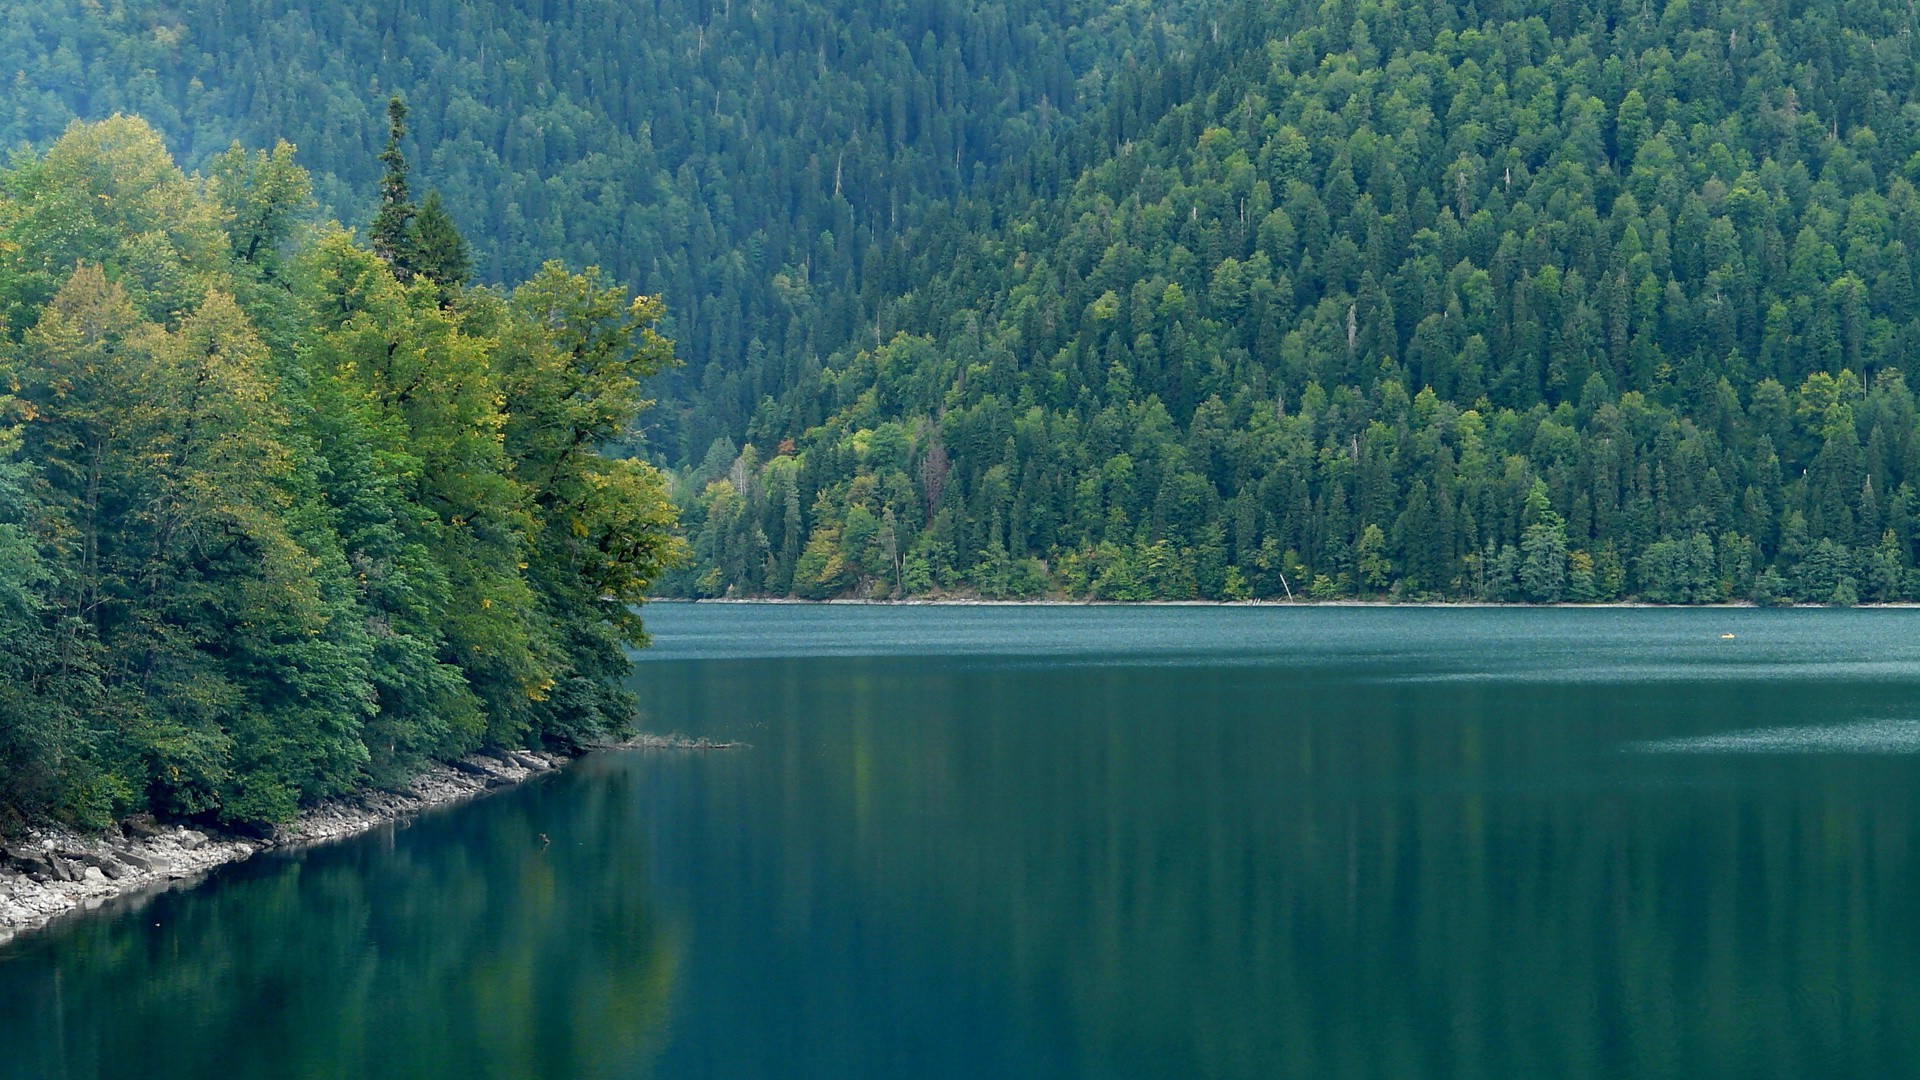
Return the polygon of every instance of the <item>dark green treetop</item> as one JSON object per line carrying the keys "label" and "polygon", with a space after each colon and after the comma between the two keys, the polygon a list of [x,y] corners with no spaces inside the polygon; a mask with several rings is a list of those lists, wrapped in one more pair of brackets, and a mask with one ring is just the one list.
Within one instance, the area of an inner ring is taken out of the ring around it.
{"label": "dark green treetop", "polygon": [[416,254],[415,220],[418,210],[412,200],[408,176],[409,165],[400,146],[406,132],[407,105],[396,94],[387,102],[388,139],[379,159],[384,168],[380,184],[379,206],[372,226],[370,239],[373,251],[388,263],[397,277],[404,281],[414,274]]}
{"label": "dark green treetop", "polygon": [[414,221],[413,236],[413,264],[416,271],[444,289],[454,289],[466,285],[472,275],[468,245],[445,208],[439,191],[435,189],[428,192]]}

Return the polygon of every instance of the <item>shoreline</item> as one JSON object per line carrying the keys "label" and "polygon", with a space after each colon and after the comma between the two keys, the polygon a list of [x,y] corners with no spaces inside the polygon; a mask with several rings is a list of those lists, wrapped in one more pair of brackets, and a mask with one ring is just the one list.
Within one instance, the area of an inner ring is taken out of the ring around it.
{"label": "shoreline", "polygon": [[806,606],[995,607],[1186,607],[1209,608],[1357,608],[1603,610],[1632,609],[1678,610],[1904,610],[1920,608],[1920,601],[1861,603],[1842,608],[1821,604],[1790,604],[1760,605],[1748,600],[1694,604],[1665,604],[1634,600],[1581,603],[1538,603],[1465,600],[1457,601],[1402,601],[1349,599],[1327,600],[1153,600],[993,599],[946,596],[893,599],[855,598],[808,599],[791,597],[650,597],[645,604]]}
{"label": "shoreline", "polygon": [[[434,766],[412,779],[404,792],[372,790],[323,802],[262,838],[215,834],[182,825],[133,820],[99,837],[51,825],[33,828],[0,846],[0,948],[56,923],[123,902],[137,905],[163,892],[197,885],[210,871],[272,849],[296,848],[344,839],[429,810],[452,806],[560,769],[576,758],[566,754],[538,751],[479,753]],[[637,741],[592,749],[646,745]]]}

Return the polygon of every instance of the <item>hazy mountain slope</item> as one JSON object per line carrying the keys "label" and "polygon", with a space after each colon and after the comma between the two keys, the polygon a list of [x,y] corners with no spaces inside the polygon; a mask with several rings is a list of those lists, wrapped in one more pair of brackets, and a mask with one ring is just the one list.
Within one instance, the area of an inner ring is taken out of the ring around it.
{"label": "hazy mountain slope", "polygon": [[907,285],[850,348],[757,417],[742,461],[720,447],[681,486],[703,561],[678,580],[687,592],[881,593],[945,588],[1126,597],[1394,594],[1549,599],[1893,598],[1913,591],[1915,404],[1898,371],[1920,341],[1913,258],[1920,252],[1913,13],[1905,3],[1556,3],[1453,7],[1369,2],[1267,10],[1158,83],[1193,89],[1157,112],[1123,100],[1079,134],[1081,169],[1006,186],[913,235]]}
{"label": "hazy mountain slope", "polygon": [[1130,61],[1162,56],[1197,4],[1094,0],[1019,0],[985,5],[948,0],[662,0],[644,5],[606,0],[438,0],[414,4],[277,0],[9,0],[0,6],[0,70],[10,81],[0,112],[0,140],[10,145],[56,137],[71,119],[134,111],[158,126],[183,162],[195,167],[236,139],[255,147],[281,137],[296,143],[322,200],[350,222],[370,219],[388,93],[410,100],[417,180],[440,189],[473,244],[482,280],[519,280],[550,256],[600,266],[636,287],[664,295],[685,370],[666,390],[688,404],[668,413],[667,451],[679,442],[677,417],[697,451],[717,432],[738,431],[762,395],[783,391],[811,361],[869,319],[869,299],[888,293],[882,247],[894,230],[1095,102]]}

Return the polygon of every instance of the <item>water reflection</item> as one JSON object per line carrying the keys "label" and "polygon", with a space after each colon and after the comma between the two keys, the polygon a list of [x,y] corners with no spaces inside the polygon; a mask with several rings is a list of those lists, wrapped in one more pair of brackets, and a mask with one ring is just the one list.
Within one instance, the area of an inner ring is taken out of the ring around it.
{"label": "water reflection", "polygon": [[[0,964],[0,1073],[9,1076],[354,1077],[642,1075],[658,1047],[683,951],[683,933],[653,911],[634,835],[618,823],[633,817],[633,777],[597,772],[506,794],[351,843],[231,867],[206,888],[167,894],[134,913],[79,920],[58,935],[21,942]],[[556,841],[543,851],[536,838],[544,831]]]}
{"label": "water reflection", "polygon": [[[750,741],[749,751],[607,755],[552,783],[501,796],[380,839],[248,867],[127,918],[92,920],[0,955],[2,1075],[251,1075],[811,1077],[1694,1077],[1907,1075],[1920,1052],[1920,755],[1890,750],[1915,737],[1920,650],[1885,612],[985,612],[662,607],[651,620],[662,649],[637,675],[653,728]],[[825,656],[806,656],[811,611]]]}
{"label": "water reflection", "polygon": [[[1045,665],[1010,642],[1011,659],[677,660],[642,673],[661,723],[753,740],[752,756],[703,764],[678,812],[712,830],[667,871],[689,889],[731,897],[710,922],[749,936],[756,969],[806,972],[827,985],[734,1006],[722,990],[748,979],[746,965],[699,953],[665,1061],[701,1075],[751,1075],[784,1052],[795,1075],[986,1074],[1010,1056],[1021,1076],[1580,1076],[1901,1075],[1920,1059],[1920,908],[1915,893],[1920,767],[1903,757],[1620,754],[1620,747],[1823,718],[1860,737],[1911,706],[1920,671],[1913,662],[1871,678],[1673,676],[1673,655],[1616,639],[1593,643],[1661,676],[1532,677],[1565,662],[1566,625],[1528,619],[1426,650],[1408,636],[1372,644],[1409,650],[1414,668],[1499,668],[1487,677],[1396,683],[1342,663]],[[872,1043],[826,1047],[778,1024],[716,1050],[712,1037],[775,1013],[872,1036]],[[1798,660],[1814,672],[1845,665],[1866,646],[1828,628]],[[990,1017],[968,1037],[950,1033],[954,996]],[[1677,628],[1657,622],[1638,631],[1717,644],[1701,621]],[[884,1004],[831,1000],[850,986],[887,986]]]}

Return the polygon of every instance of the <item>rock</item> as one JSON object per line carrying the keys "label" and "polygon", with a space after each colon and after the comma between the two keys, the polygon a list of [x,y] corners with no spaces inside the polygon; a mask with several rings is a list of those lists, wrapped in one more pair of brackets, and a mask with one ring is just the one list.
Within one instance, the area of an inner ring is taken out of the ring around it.
{"label": "rock", "polygon": [[128,867],[111,856],[93,852],[82,852],[72,856],[87,865],[89,869],[98,870],[105,878],[117,880],[125,875]]}
{"label": "rock", "polygon": [[163,830],[150,814],[141,814],[127,819],[122,825],[124,833],[130,838],[152,839],[163,835]]}
{"label": "rock", "polygon": [[358,833],[372,827],[407,828],[411,815],[426,807],[463,801],[487,789],[507,786],[565,763],[567,756],[538,750],[504,749],[436,765],[411,778],[403,790],[373,791],[313,808],[297,823],[278,833],[210,832],[173,823],[163,825],[148,814],[124,820],[117,831],[102,839],[59,828],[32,829],[0,849],[0,943],[14,928],[39,926],[60,912],[82,906],[91,909],[119,890],[160,879],[191,879],[211,867],[286,842],[310,843]]}
{"label": "rock", "polygon": [[36,873],[51,875],[53,871],[50,859],[41,854],[19,847],[0,848],[0,858],[10,865],[30,875]]}
{"label": "rock", "polygon": [[151,871],[154,867],[154,862],[149,858],[124,848],[114,848],[114,858],[126,866],[141,870]]}

